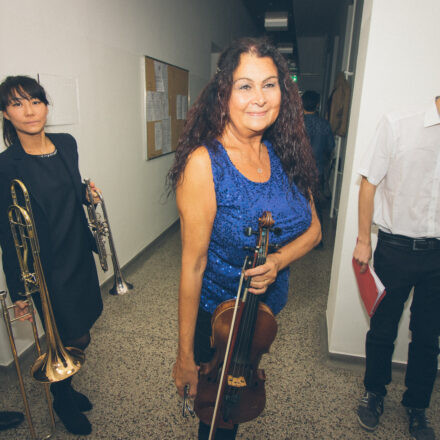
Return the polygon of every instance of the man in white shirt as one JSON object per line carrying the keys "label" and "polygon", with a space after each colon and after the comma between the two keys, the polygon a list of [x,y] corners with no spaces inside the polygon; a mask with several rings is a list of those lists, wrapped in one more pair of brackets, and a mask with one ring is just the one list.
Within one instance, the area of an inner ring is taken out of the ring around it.
{"label": "man in white shirt", "polygon": [[353,256],[364,271],[372,255],[371,242],[371,225],[373,221],[379,228],[378,242],[374,255],[374,268],[386,288],[387,294],[372,317],[366,339],[366,368],[364,380],[365,393],[360,402],[357,413],[359,422],[363,428],[371,431],[377,428],[382,413],[386,387],[391,381],[391,361],[399,323],[405,303],[413,286],[414,292],[411,308],[410,329],[412,333],[405,380],[406,390],[401,401],[409,415],[409,430],[414,439],[435,440],[434,431],[429,425],[425,412],[429,405],[438,366],[440,322],[440,98],[436,97],[428,110],[387,114],[380,122],[372,145],[363,161],[360,171],[362,178],[359,194],[359,233]]}

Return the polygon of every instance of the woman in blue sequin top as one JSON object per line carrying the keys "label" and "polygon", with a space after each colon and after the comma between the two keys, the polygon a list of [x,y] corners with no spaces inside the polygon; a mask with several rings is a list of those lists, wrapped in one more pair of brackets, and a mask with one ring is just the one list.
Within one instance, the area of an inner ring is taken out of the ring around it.
{"label": "woman in blue sequin top", "polygon": [[[267,40],[246,38],[235,41],[220,57],[216,74],[206,87],[188,114],[188,119],[176,152],[175,162],[168,175],[170,183],[175,191],[180,215],[182,244],[182,262],[179,295],[179,346],[174,372],[174,378],[180,396],[186,383],[190,385],[189,396],[196,396],[198,377],[197,363],[208,361],[213,354],[209,344],[210,319],[216,307],[222,302],[235,296],[245,255],[244,246],[255,246],[255,237],[246,237],[244,227],[258,228],[258,219],[265,210],[270,211],[282,234],[271,237],[271,242],[281,246],[276,252],[268,255],[265,264],[246,271],[246,276],[252,277],[250,292],[264,295],[264,300],[276,315],[283,308],[287,300],[288,286],[288,266],[319,243],[321,235],[320,225],[316,215],[312,196],[316,183],[316,170],[312,153],[305,133],[301,100],[296,86],[290,78],[285,59]],[[200,422],[199,439],[206,438],[210,427]],[[235,438],[236,428],[219,434],[221,438]]]}

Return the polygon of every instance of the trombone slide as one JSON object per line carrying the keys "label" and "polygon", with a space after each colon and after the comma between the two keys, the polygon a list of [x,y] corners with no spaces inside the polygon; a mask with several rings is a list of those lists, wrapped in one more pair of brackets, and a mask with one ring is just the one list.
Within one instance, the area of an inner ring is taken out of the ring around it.
{"label": "trombone slide", "polygon": [[[9,340],[11,350],[18,378],[20,391],[25,409],[25,416],[27,421],[31,436],[33,440],[38,438],[36,434],[35,428],[33,423],[29,404],[25,389],[23,377],[20,366],[12,327],[13,322],[17,321],[17,318],[11,319],[9,310],[15,309],[16,305],[7,306],[6,301],[6,291],[0,291],[0,301],[2,309],[4,322],[5,324]],[[51,424],[51,432],[43,439],[47,439],[51,437],[55,430],[55,422],[51,398],[48,383],[43,383]],[[38,332],[36,326],[34,309],[31,299],[27,299],[29,312],[27,313],[33,317],[31,322],[38,356],[41,356],[41,348],[38,337]],[[24,318],[27,315],[23,315]]]}

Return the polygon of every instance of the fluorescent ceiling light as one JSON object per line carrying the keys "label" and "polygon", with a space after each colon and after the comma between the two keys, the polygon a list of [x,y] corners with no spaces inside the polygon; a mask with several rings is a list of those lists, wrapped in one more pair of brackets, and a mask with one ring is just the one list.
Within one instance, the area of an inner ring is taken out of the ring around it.
{"label": "fluorescent ceiling light", "polygon": [[281,54],[293,54],[293,43],[282,43],[277,46],[278,50]]}
{"label": "fluorescent ceiling light", "polygon": [[269,12],[269,11],[265,13],[264,26],[267,31],[288,31],[288,12]]}

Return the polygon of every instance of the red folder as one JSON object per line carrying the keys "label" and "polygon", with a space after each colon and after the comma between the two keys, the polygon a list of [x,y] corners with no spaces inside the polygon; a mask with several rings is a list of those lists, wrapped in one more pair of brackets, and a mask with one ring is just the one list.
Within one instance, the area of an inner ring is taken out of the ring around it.
{"label": "red folder", "polygon": [[364,273],[360,273],[361,266],[353,257],[352,263],[360,294],[367,312],[370,317],[371,318],[382,300],[385,296],[386,292],[385,288],[380,280],[372,268],[369,265]]}

